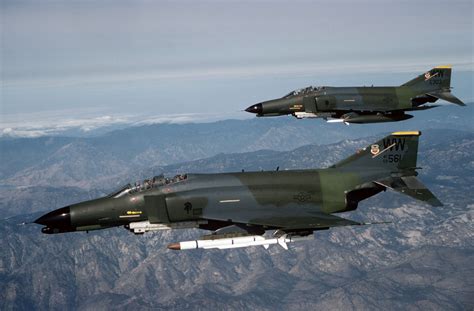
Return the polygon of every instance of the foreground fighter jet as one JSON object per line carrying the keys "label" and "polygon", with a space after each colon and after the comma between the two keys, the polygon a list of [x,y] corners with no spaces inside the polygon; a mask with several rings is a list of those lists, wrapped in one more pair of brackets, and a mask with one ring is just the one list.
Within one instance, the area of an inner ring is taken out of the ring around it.
{"label": "foreground fighter jet", "polygon": [[[176,250],[202,248],[233,248],[277,244],[287,248],[287,243],[312,237],[314,231],[341,226],[364,225],[368,224],[342,218],[333,214],[356,210],[359,202],[388,188],[435,206],[443,205],[416,177],[419,131],[409,132],[396,132],[359,151],[346,159],[326,169],[312,169],[306,170],[177,175],[173,180],[161,177],[145,181],[143,185],[128,186],[105,197],[72,205],[55,210],[36,219],[35,223],[43,225],[42,232],[50,234],[77,231],[85,231],[122,226],[136,234],[163,229],[199,228],[214,232],[197,240],[170,244],[168,248]],[[262,235],[268,230],[275,230],[271,238]]]}
{"label": "foreground fighter jet", "polygon": [[250,106],[245,111],[255,113],[258,117],[287,115],[291,114],[297,118],[324,118],[329,122],[360,123],[368,123],[389,122],[405,120],[414,117],[404,112],[431,109],[438,105],[423,105],[427,103],[433,103],[440,99],[462,106],[466,105],[451,93],[450,81],[451,77],[451,66],[438,66],[398,87],[309,87],[293,91],[281,98],[270,100]]}

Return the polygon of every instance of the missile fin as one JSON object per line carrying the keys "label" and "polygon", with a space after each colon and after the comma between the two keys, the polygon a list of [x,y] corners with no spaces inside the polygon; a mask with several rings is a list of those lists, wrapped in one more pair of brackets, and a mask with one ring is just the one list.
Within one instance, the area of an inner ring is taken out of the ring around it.
{"label": "missile fin", "polygon": [[286,250],[288,250],[288,247],[286,242],[287,236],[286,234],[284,235],[279,238],[277,238],[277,243]]}

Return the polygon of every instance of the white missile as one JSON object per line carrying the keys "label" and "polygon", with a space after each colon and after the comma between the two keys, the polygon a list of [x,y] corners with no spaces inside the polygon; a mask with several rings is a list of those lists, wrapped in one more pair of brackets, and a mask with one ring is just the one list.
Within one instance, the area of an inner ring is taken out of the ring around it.
{"label": "white missile", "polygon": [[266,248],[273,244],[278,244],[287,250],[288,248],[287,243],[291,243],[296,241],[313,239],[313,235],[305,237],[284,235],[280,237],[267,239],[265,237],[258,235],[254,235],[252,236],[245,236],[229,238],[210,239],[189,241],[184,241],[182,242],[169,244],[167,248],[174,250],[201,249],[214,249],[212,248],[223,249],[238,248],[263,245]]}
{"label": "white missile", "polygon": [[329,119],[328,118],[327,123],[344,123],[345,125],[349,125],[351,124],[344,119]]}

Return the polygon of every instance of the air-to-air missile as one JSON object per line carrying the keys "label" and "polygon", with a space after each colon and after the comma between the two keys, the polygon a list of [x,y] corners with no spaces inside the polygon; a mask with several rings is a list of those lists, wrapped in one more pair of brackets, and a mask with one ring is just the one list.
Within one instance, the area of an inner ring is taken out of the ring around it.
{"label": "air-to-air missile", "polygon": [[[213,232],[193,241],[186,241],[170,244],[168,248],[177,250],[201,248],[205,249],[214,248],[223,249],[262,245],[266,247],[275,243],[286,248],[288,243],[313,237],[313,232],[341,226],[366,225],[370,223],[358,222],[336,216],[337,213],[355,210],[361,201],[388,189],[407,195],[435,206],[443,205],[416,177],[419,131],[408,132],[396,132],[358,151],[351,156],[325,169],[291,170],[281,170],[261,172],[246,172],[211,174],[196,174],[178,175],[174,178],[156,177],[133,185],[129,184],[102,198],[71,205],[55,210],[36,219],[35,223],[43,225],[42,232],[47,234],[77,231],[87,231],[122,226],[136,234],[167,229],[201,228]],[[274,230],[273,235],[269,237],[263,235],[269,230]]]}
{"label": "air-to-air missile", "polygon": [[329,122],[360,123],[367,123],[390,122],[405,120],[414,117],[406,111],[428,110],[438,105],[424,105],[428,103],[433,103],[440,99],[462,106],[466,106],[463,102],[452,94],[450,85],[451,75],[451,66],[439,66],[399,86],[385,87],[332,87],[326,86],[316,87],[312,86],[293,91],[282,97],[252,105],[245,110],[260,117],[288,115],[292,115],[299,119],[306,118],[323,118]]}

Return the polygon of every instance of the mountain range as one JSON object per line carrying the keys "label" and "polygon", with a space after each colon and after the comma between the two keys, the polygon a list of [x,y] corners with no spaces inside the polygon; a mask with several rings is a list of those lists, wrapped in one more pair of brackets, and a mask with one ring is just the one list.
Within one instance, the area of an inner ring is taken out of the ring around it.
{"label": "mountain range", "polygon": [[356,211],[340,216],[361,221],[389,221],[389,224],[334,229],[315,233],[315,239],[290,245],[289,252],[275,245],[266,250],[262,247],[231,250],[203,250],[175,252],[165,249],[168,243],[197,238],[205,232],[196,230],[166,231],[136,236],[121,228],[85,233],[71,233],[60,235],[43,235],[36,224],[21,225],[52,209],[104,195],[121,184],[162,173],[211,172],[300,169],[329,166],[391,131],[392,125],[380,128],[343,126],[334,127],[312,120],[292,120],[284,119],[223,121],[207,124],[166,124],[127,128],[94,137],[70,137],[4,138],[0,140],[2,163],[0,183],[1,240],[0,267],[0,309],[79,310],[118,309],[158,309],[307,310],[396,309],[465,310],[474,307],[474,270],[471,264],[474,258],[474,204],[471,193],[474,180],[474,135],[471,129],[449,130],[441,127],[425,129],[420,139],[419,167],[420,178],[444,203],[443,207],[434,208],[389,191],[362,202]]}

